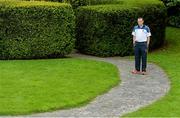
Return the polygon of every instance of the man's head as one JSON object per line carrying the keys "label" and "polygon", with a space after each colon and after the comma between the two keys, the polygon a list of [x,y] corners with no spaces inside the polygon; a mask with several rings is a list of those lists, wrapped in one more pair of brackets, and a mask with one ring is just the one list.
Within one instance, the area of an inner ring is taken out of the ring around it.
{"label": "man's head", "polygon": [[143,18],[141,17],[139,17],[137,21],[139,26],[142,26],[144,22]]}

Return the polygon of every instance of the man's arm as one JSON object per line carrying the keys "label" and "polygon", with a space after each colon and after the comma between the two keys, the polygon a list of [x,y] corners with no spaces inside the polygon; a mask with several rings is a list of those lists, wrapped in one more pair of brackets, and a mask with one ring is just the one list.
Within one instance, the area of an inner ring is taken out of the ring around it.
{"label": "man's arm", "polygon": [[147,33],[148,31],[147,36],[147,46],[149,49],[150,40],[151,32],[149,27],[147,27]]}
{"label": "man's arm", "polygon": [[147,37],[147,47],[149,48],[150,41],[150,37],[151,36]]}
{"label": "man's arm", "polygon": [[134,35],[133,37],[133,44],[135,47],[135,41],[136,37]]}

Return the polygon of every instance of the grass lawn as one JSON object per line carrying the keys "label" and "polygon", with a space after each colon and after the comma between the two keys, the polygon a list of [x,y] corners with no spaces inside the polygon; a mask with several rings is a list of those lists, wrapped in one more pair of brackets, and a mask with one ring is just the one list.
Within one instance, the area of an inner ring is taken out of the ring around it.
{"label": "grass lawn", "polygon": [[62,109],[72,107],[79,106],[86,103],[94,98],[98,95],[103,93],[119,83],[119,79],[118,70],[114,65],[108,63],[74,58],[66,58],[64,59],[60,59],[38,60],[22,60],[0,61],[0,115],[9,115],[26,114],[36,112],[41,112],[48,111],[56,109]]}
{"label": "grass lawn", "polygon": [[162,116],[171,117],[180,117],[180,29],[168,27],[166,31],[167,46],[157,51],[150,53],[149,57],[149,61],[153,62],[157,64],[163,68],[167,73],[171,82],[171,89],[167,95],[158,101],[151,105],[147,107],[141,109],[135,112],[126,115],[124,116],[133,117],[139,117],[137,116],[146,117],[164,117]]}

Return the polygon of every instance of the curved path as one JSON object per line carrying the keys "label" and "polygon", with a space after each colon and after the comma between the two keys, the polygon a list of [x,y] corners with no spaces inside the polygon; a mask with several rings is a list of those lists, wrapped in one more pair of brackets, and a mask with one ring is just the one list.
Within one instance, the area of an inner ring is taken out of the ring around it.
{"label": "curved path", "polygon": [[105,94],[99,96],[86,105],[78,108],[74,108],[66,110],[59,110],[52,112],[43,113],[39,113],[31,115],[29,116],[35,116],[39,117],[43,116],[50,117],[118,117],[123,115],[126,113],[134,111],[140,108],[150,104],[165,95],[168,91],[170,87],[170,84],[166,75],[162,69],[156,65],[152,63],[148,64],[148,75],[134,75],[129,72],[133,69],[134,65],[133,61],[131,61],[124,59],[120,57],[114,57],[102,58],[75,53],[74,53],[70,55],[71,57],[80,58],[85,58],[92,59],[109,62],[117,66],[120,72],[121,79],[121,83],[117,86],[113,88],[108,92]]}

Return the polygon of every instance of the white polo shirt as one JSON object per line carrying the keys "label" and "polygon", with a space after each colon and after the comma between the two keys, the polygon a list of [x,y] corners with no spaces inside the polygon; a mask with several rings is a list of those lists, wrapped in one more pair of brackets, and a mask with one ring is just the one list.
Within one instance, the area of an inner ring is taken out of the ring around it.
{"label": "white polo shirt", "polygon": [[148,37],[152,36],[151,35],[150,28],[149,27],[145,25],[141,26],[138,25],[134,27],[132,33],[133,36],[135,36],[135,41],[140,42],[146,42]]}

